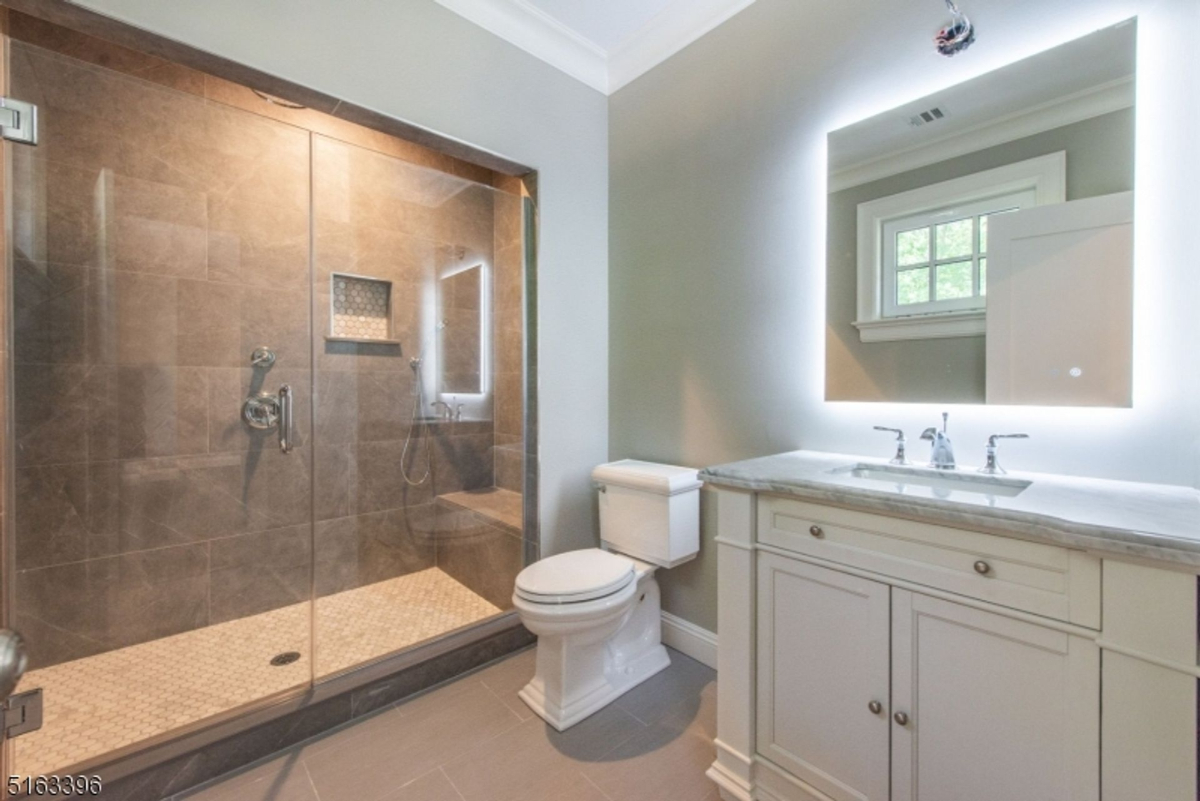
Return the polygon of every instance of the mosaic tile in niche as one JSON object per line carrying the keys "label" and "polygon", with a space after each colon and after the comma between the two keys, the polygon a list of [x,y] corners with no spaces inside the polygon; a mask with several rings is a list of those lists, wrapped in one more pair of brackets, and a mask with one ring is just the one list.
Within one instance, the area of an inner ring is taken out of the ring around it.
{"label": "mosaic tile in niche", "polygon": [[331,337],[368,340],[386,340],[391,338],[390,311],[391,282],[334,274],[331,278],[333,317],[331,325]]}

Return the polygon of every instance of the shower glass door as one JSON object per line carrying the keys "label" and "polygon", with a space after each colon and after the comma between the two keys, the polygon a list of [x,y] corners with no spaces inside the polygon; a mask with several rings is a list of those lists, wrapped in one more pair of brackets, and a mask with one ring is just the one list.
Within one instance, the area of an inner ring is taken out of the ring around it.
{"label": "shower glass door", "polygon": [[44,726],[7,742],[9,775],[78,773],[272,701],[300,696],[314,684],[460,632],[509,610],[515,575],[537,552],[524,523],[530,440],[525,431],[528,199],[523,182],[313,110],[292,107],[235,84],[9,11],[8,95],[38,105],[40,144],[4,144],[12,325],[10,487],[4,612],[28,642],[32,664],[17,690],[44,692]]}
{"label": "shower glass door", "polygon": [[[15,521],[15,584],[11,620],[28,642],[32,663],[19,689],[44,689],[42,730],[13,739],[9,774],[37,776],[110,757],[190,726],[311,683],[312,474],[309,207],[310,136],[307,131],[13,39],[8,95],[38,104],[41,142],[35,147],[7,144],[10,164]],[[294,432],[290,452],[281,451],[278,429],[254,429],[242,419],[246,398],[276,401],[284,384],[294,391]],[[251,364],[251,353],[268,347],[274,356]]]}

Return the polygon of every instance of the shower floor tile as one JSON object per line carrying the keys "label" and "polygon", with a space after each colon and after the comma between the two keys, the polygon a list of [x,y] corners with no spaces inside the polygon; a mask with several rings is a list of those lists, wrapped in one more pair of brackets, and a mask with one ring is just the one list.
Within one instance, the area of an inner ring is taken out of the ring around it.
{"label": "shower floor tile", "polygon": [[[310,604],[304,603],[33,671],[20,684],[21,691],[41,687],[44,692],[44,721],[42,729],[15,740],[15,774],[32,776],[51,773],[246,704],[307,684],[310,679]],[[436,567],[321,598],[316,603],[316,675],[321,678],[495,615],[502,611]],[[299,652],[298,660],[279,667],[270,665],[271,657],[288,652]]]}

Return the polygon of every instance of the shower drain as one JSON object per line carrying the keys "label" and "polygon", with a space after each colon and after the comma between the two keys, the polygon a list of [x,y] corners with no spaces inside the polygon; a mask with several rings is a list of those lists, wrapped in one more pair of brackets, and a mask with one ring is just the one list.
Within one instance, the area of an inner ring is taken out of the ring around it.
{"label": "shower drain", "polygon": [[270,665],[275,666],[285,666],[297,661],[302,657],[299,652],[292,651],[278,654],[270,660]]}

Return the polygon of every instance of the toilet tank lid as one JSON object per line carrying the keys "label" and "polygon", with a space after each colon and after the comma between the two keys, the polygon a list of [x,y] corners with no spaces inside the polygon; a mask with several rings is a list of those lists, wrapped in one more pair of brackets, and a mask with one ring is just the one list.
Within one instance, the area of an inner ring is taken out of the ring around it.
{"label": "toilet tank lid", "polygon": [[697,478],[698,469],[627,459],[600,465],[594,469],[592,476],[594,481],[603,485],[612,485],[665,495],[673,495],[700,488],[704,483]]}

